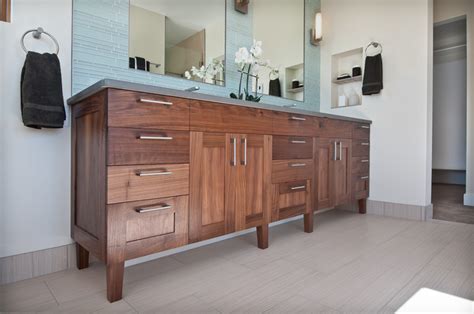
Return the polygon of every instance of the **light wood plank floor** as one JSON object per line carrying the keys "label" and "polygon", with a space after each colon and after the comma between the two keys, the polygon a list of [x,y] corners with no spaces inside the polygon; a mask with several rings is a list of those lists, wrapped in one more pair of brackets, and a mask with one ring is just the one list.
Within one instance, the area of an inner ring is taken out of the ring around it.
{"label": "light wood plank floor", "polygon": [[253,233],[127,268],[125,278],[124,299],[110,305],[106,300],[104,266],[96,262],[88,269],[80,271],[73,269],[0,287],[0,311],[93,312],[111,312],[205,313],[242,313],[393,312],[423,286],[469,299],[474,299],[474,225],[437,222],[418,222],[338,211],[332,211],[315,216],[315,231],[311,234],[302,233],[302,220],[270,228],[270,246],[266,251],[256,248],[255,234]]}
{"label": "light wood plank floor", "polygon": [[459,185],[437,184],[433,184],[432,190],[433,208],[433,218],[436,219],[455,222],[474,224],[474,207],[463,206],[463,199],[465,191],[465,186]]}

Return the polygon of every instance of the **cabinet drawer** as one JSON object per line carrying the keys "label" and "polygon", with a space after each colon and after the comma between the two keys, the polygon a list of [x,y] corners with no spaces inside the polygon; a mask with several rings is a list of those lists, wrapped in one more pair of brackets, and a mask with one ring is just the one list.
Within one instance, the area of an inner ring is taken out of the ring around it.
{"label": "cabinet drawer", "polygon": [[190,126],[192,131],[212,132],[233,133],[258,134],[271,134],[272,128],[272,116],[271,111],[254,108],[249,108],[241,106],[224,105],[215,103],[200,101],[192,104],[190,108]]}
{"label": "cabinet drawer", "polygon": [[364,199],[369,197],[369,176],[367,175],[353,175],[352,186],[352,191],[353,199],[355,200]]}
{"label": "cabinet drawer", "polygon": [[190,136],[188,131],[169,131],[138,129],[116,128],[110,128],[108,131],[108,165],[129,165],[148,164],[189,163]]}
{"label": "cabinet drawer", "polygon": [[272,150],[273,160],[303,159],[311,159],[313,156],[313,141],[311,137],[282,136],[273,136],[273,148]]}
{"label": "cabinet drawer", "polygon": [[360,139],[369,140],[370,138],[370,124],[366,123],[353,123],[353,136],[351,136],[355,139]]}
{"label": "cabinet drawer", "polygon": [[348,139],[352,138],[352,122],[345,121],[341,120],[326,118],[319,118],[319,136],[327,138],[343,138]]}
{"label": "cabinet drawer", "polygon": [[313,174],[313,159],[305,159],[303,160],[295,160],[277,161],[273,161],[272,170],[272,182],[277,183],[297,181],[311,179]]}
{"label": "cabinet drawer", "polygon": [[189,130],[189,107],[192,100],[159,95],[128,91],[109,89],[108,101],[109,105],[108,112],[108,127],[115,127],[148,128],[156,129]]}
{"label": "cabinet drawer", "polygon": [[126,259],[128,259],[177,247],[187,244],[188,230],[188,196],[179,196],[181,197],[164,198],[111,205],[107,206],[109,221],[109,228],[117,228],[119,225],[121,229],[115,231],[125,238],[126,246]]}
{"label": "cabinet drawer", "polygon": [[283,135],[304,136],[316,136],[317,131],[316,128],[317,127],[315,117],[298,114],[287,113],[281,112],[273,112],[273,134]]}
{"label": "cabinet drawer", "polygon": [[353,140],[352,143],[352,156],[355,157],[368,157],[370,154],[370,142],[367,140]]}
{"label": "cabinet drawer", "polygon": [[281,183],[273,185],[272,219],[272,221],[276,221],[311,212],[311,180],[303,180],[301,181],[297,181]]}
{"label": "cabinet drawer", "polygon": [[108,167],[108,204],[151,199],[189,194],[189,164],[182,164],[180,165],[165,165],[131,166],[116,166]]}
{"label": "cabinet drawer", "polygon": [[352,157],[352,172],[353,174],[366,175],[369,173],[370,161],[368,157]]}
{"label": "cabinet drawer", "polygon": [[304,192],[308,189],[308,185],[307,180],[300,180],[302,181],[287,182],[278,184],[279,188],[279,194],[297,193]]}

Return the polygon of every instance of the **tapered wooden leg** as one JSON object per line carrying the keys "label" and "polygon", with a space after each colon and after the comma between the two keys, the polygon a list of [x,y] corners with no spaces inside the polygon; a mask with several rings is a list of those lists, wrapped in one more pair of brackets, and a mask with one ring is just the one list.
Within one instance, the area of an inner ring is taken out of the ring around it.
{"label": "tapered wooden leg", "polygon": [[89,253],[87,250],[77,243],[76,244],[76,265],[78,269],[84,269],[89,267]]}
{"label": "tapered wooden leg", "polygon": [[268,248],[269,242],[268,237],[269,239],[269,235],[268,233],[269,229],[268,224],[264,224],[266,225],[258,226],[257,227],[257,232],[258,248],[263,249],[264,249]]}
{"label": "tapered wooden leg", "polygon": [[123,280],[124,272],[124,262],[120,262],[114,263],[107,264],[107,298],[110,302],[114,302],[122,299]]}
{"label": "tapered wooden leg", "polygon": [[313,213],[307,213],[309,214],[304,214],[304,232],[307,233],[312,233],[313,231],[313,221],[314,217]]}
{"label": "tapered wooden leg", "polygon": [[368,199],[360,199],[362,200],[358,200],[359,212],[361,214],[366,214],[367,200]]}

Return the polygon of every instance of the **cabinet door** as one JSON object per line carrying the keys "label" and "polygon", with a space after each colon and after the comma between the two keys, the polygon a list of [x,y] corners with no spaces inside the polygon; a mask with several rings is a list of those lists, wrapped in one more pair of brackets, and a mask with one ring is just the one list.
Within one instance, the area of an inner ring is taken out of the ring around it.
{"label": "cabinet door", "polygon": [[225,134],[215,133],[191,132],[190,163],[190,207],[189,238],[190,242],[196,242],[225,234],[229,216],[226,207],[225,190],[226,172],[230,166],[229,157],[227,153],[229,137]]}
{"label": "cabinet door", "polygon": [[351,166],[351,140],[337,140],[336,151],[337,158],[334,162],[334,206],[350,203],[351,199],[351,183],[352,179]]}
{"label": "cabinet door", "polygon": [[313,204],[317,204],[317,209],[324,209],[333,207],[335,205],[334,198],[334,163],[337,156],[334,154],[337,152],[336,147],[336,139],[319,138],[317,142],[316,155],[315,157],[317,161],[316,174],[317,180],[316,189],[314,195],[315,200]]}
{"label": "cabinet door", "polygon": [[271,150],[272,140],[271,136],[259,135],[240,135],[238,139],[238,176],[235,182],[229,182],[229,185],[234,186],[235,190],[229,192],[235,192],[235,230],[241,230],[261,225],[269,222],[269,216],[271,208],[271,174],[272,152]]}

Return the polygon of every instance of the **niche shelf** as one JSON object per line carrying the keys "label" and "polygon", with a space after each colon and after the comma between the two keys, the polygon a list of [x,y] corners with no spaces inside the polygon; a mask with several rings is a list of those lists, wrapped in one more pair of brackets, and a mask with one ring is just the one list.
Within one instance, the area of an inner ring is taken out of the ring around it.
{"label": "niche shelf", "polygon": [[[363,47],[358,48],[332,55],[331,60],[331,77],[332,81],[331,88],[331,108],[335,109],[340,108],[349,107],[348,100],[349,96],[355,93],[359,99],[357,106],[362,105],[362,82],[363,74],[359,76],[347,78],[341,80],[337,80],[338,75],[345,73],[352,75],[352,68],[359,65],[362,69],[363,61]],[[339,96],[345,95],[347,99],[346,104],[339,106]]]}
{"label": "niche shelf", "polygon": [[303,101],[304,97],[304,86],[296,88],[292,88],[292,80],[298,80],[304,83],[304,63],[299,64],[288,67],[285,68],[285,80],[284,85],[286,98],[299,101]]}

